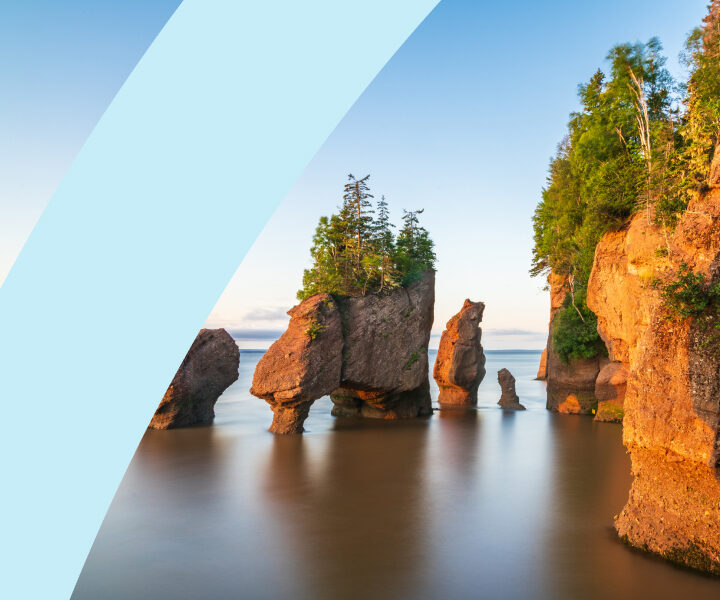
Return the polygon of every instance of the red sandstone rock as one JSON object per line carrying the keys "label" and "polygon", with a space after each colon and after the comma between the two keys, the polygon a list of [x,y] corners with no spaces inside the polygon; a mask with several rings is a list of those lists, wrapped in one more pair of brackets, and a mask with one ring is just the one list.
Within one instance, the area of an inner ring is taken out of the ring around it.
{"label": "red sandstone rock", "polygon": [[433,374],[440,390],[439,399],[440,404],[472,406],[477,405],[477,390],[485,374],[485,358],[481,344],[481,331],[479,327],[485,307],[483,303],[466,299],[462,309],[447,322],[446,329],[442,334]]}
{"label": "red sandstone rock", "polygon": [[202,329],[197,336],[174,377],[149,425],[153,429],[166,429],[208,424],[214,420],[214,405],[221,394],[238,378],[239,351],[234,339],[223,329]]}
{"label": "red sandstone rock", "polygon": [[626,386],[629,369],[627,364],[618,362],[608,362],[601,370],[596,380],[595,387],[595,396],[598,401],[598,405],[595,420],[607,422],[622,422],[624,414],[623,406],[626,390]]}
{"label": "red sandstone rock", "polygon": [[432,413],[428,379],[428,357],[427,350],[433,318],[434,298],[434,271],[429,271],[417,282],[389,293],[333,299],[325,293],[312,296],[290,311],[291,319],[288,329],[261,359],[256,368],[251,393],[266,400],[273,409],[274,419],[270,430],[275,433],[300,433],[312,402],[329,393],[334,403],[333,414],[337,416],[356,416],[390,419],[426,416]]}
{"label": "red sandstone rock", "polygon": [[598,317],[598,332],[605,343],[611,360],[631,365],[634,360],[640,340],[650,322],[651,315],[659,302],[659,295],[652,287],[651,283],[668,269],[668,259],[658,255],[658,251],[667,247],[665,237],[658,227],[648,221],[646,211],[640,211],[631,221],[628,226],[619,231],[607,233],[597,245],[593,266],[588,284],[587,305]]}
{"label": "red sandstone rock", "polygon": [[274,416],[270,431],[280,434],[302,433],[304,421],[313,402],[337,388],[340,382],[343,342],[341,317],[335,301],[327,294],[318,294],[309,298],[289,311],[291,319],[287,330],[269,349],[259,361],[254,373],[251,393],[267,401],[273,410]]}
{"label": "red sandstone rock", "polygon": [[538,371],[536,376],[536,380],[545,380],[547,377],[547,346],[543,351],[541,355]]}
{"label": "red sandstone rock", "polygon": [[514,376],[505,367],[498,372],[498,382],[501,388],[501,397],[498,403],[504,410],[525,410],[525,407],[519,402],[519,398],[516,393],[515,385],[516,381]]}
{"label": "red sandstone rock", "polygon": [[[652,312],[650,321],[637,348],[637,357],[631,367],[625,400],[624,441],[631,455],[634,479],[628,502],[616,521],[617,532],[627,543],[685,565],[720,575],[720,350],[697,321],[669,319],[663,306],[659,305]],[[720,190],[713,190],[692,201],[670,240],[670,263],[675,270],[682,261],[691,265],[696,272],[705,272],[715,281],[720,280]]]}

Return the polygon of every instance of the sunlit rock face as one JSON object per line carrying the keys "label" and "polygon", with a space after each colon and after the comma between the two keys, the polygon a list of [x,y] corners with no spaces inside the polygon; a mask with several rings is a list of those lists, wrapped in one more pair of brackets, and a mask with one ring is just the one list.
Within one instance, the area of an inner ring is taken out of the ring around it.
{"label": "sunlit rock face", "polygon": [[[720,575],[720,353],[712,329],[697,321],[671,319],[662,304],[655,302],[631,361],[624,406],[623,438],[632,458],[634,480],[628,502],[616,520],[617,531],[627,543],[684,565]],[[713,281],[720,281],[720,190],[712,190],[693,200],[665,247],[669,247],[668,264],[673,268],[686,261],[696,272],[704,272]],[[645,289],[636,301],[652,303],[652,292]]]}
{"label": "sunlit rock face", "polygon": [[480,326],[485,306],[482,302],[473,302],[466,298],[461,310],[448,321],[442,334],[433,373],[434,378],[439,386],[439,403],[448,405],[475,406],[477,402],[477,390],[485,375],[485,358],[481,342],[481,331]]}
{"label": "sunlit rock face", "polygon": [[391,419],[410,418],[432,415],[428,378],[428,348],[434,308],[434,271],[428,271],[419,281],[386,294],[333,298],[326,294],[312,296],[290,311],[291,320],[287,331],[271,347],[257,364],[250,393],[266,400],[275,413],[270,431],[280,434],[303,432],[303,423],[313,402],[329,393],[334,404],[333,415]]}
{"label": "sunlit rock face", "polygon": [[234,340],[224,329],[203,329],[199,333],[174,377],[150,423],[150,427],[156,429],[166,429],[208,424],[214,420],[214,406],[220,395],[234,382],[238,379],[239,350]]}
{"label": "sunlit rock face", "polygon": [[498,382],[501,388],[501,397],[498,403],[500,407],[506,410],[525,410],[525,407],[521,404],[517,395],[515,386],[516,382],[515,378],[508,369],[504,368],[498,371]]}
{"label": "sunlit rock face", "polygon": [[547,377],[547,346],[542,352],[539,365],[538,370],[536,377],[536,380],[545,380]]}
{"label": "sunlit rock face", "polygon": [[667,270],[669,262],[666,256],[668,242],[660,229],[654,224],[645,211],[640,211],[622,230],[607,233],[596,246],[593,266],[588,285],[587,304],[598,318],[598,332],[605,343],[611,363],[603,365],[595,386],[595,395],[598,402],[596,420],[622,422],[625,390],[628,373],[637,356],[640,341],[650,322],[651,316],[659,302],[659,294],[652,288],[652,282]]}
{"label": "sunlit rock face", "polygon": [[329,294],[317,294],[307,299],[287,312],[291,318],[288,328],[263,356],[256,367],[250,392],[269,403],[273,411],[273,421],[269,431],[279,434],[299,433],[303,431],[303,424],[314,401],[331,392],[339,385],[341,375],[343,340],[341,315],[336,303]]}

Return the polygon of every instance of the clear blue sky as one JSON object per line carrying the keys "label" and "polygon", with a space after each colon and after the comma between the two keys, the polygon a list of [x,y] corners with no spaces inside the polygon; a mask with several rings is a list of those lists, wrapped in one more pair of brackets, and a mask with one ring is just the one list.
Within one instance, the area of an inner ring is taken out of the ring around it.
{"label": "clear blue sky", "polygon": [[[208,320],[208,326],[224,326],[243,333],[245,347],[263,347],[283,326],[308,260],[308,247],[318,217],[336,209],[347,172],[360,176],[370,173],[373,193],[387,195],[397,221],[403,208],[425,208],[424,221],[436,242],[438,258],[436,333],[467,297],[486,302],[484,343],[487,348],[540,348],[544,342],[548,305],[542,282],[528,277],[532,230],[530,220],[545,180],[548,161],[564,133],[569,112],[577,107],[576,88],[601,66],[612,44],[661,37],[673,72],[682,74],[676,59],[688,31],[701,22],[706,0],[610,0],[600,3],[570,1],[497,3],[478,0],[444,0],[390,62],[341,123],[292,190],[247,257]],[[177,5],[177,0],[107,2],[70,0],[62,3],[30,1],[0,8],[0,73],[4,85],[0,103],[0,262],[1,281],[33,225],[78,149],[127,75]]]}

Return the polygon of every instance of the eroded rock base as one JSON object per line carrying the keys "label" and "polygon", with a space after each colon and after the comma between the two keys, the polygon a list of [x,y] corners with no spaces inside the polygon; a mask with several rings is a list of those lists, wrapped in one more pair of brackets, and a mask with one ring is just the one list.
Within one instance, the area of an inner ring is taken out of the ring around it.
{"label": "eroded rock base", "polygon": [[334,405],[331,415],[341,417],[361,417],[365,418],[394,420],[430,416],[432,411],[429,383],[427,379],[422,385],[413,390],[390,394],[383,392],[373,392],[340,388],[330,395]]}
{"label": "eroded rock base", "polygon": [[301,433],[304,431],[304,423],[309,413],[312,402],[307,402],[294,406],[286,406],[280,405],[272,406],[273,412],[273,420],[269,430],[271,433],[283,435],[287,435]]}
{"label": "eroded rock base", "polygon": [[685,460],[673,454],[632,447],[632,467],[634,478],[628,502],[616,520],[616,530],[623,541],[632,546],[684,566],[720,576],[720,469],[712,469],[692,461]]}

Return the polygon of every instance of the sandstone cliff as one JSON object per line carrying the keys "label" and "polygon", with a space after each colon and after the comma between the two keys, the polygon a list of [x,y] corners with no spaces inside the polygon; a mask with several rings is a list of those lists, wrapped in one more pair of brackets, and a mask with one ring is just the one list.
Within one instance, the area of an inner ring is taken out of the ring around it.
{"label": "sandstone cliff", "polygon": [[260,360],[254,374],[251,393],[267,401],[275,412],[271,432],[282,434],[301,432],[310,407],[315,400],[329,393],[334,404],[333,415],[392,419],[424,416],[432,414],[428,377],[428,346],[433,319],[434,297],[434,271],[428,271],[421,280],[405,288],[399,288],[389,293],[333,299],[324,293],[312,296],[290,311],[291,321],[288,329]]}
{"label": "sandstone cliff", "polygon": [[548,278],[551,300],[549,332],[546,350],[547,409],[564,414],[593,414],[597,407],[597,400],[595,396],[595,383],[598,375],[606,360],[600,357],[588,359],[572,359],[566,363],[558,356],[553,347],[552,334],[555,316],[562,306],[568,291],[568,285],[565,277],[552,273]]}
{"label": "sandstone cliff", "polygon": [[214,417],[214,405],[221,394],[238,378],[239,351],[234,339],[223,329],[202,329],[197,336],[175,375],[151,421],[149,427],[157,429],[167,429],[212,423]]}
{"label": "sandstone cliff", "polygon": [[591,274],[588,284],[587,305],[598,317],[598,331],[607,348],[610,362],[603,367],[597,378],[595,392],[598,403],[596,419],[607,421],[622,421],[626,383],[629,372],[636,359],[642,337],[659,302],[659,295],[652,287],[652,282],[668,269],[669,263],[662,251],[667,249],[668,241],[660,229],[652,223],[645,211],[640,211],[623,230],[607,233],[597,245]]}
{"label": "sandstone cliff", "polygon": [[477,390],[485,374],[485,358],[481,342],[481,331],[479,327],[485,307],[483,303],[466,300],[461,310],[447,322],[446,327],[442,334],[433,373],[434,378],[439,386],[439,403],[448,405],[475,406],[477,402]]}
{"label": "sandstone cliff", "polygon": [[[632,458],[634,480],[628,502],[616,522],[617,531],[627,543],[685,565],[720,575],[720,349],[701,322],[671,319],[652,291],[644,290],[636,295],[634,301],[647,308],[623,307],[616,314],[633,314],[639,321],[648,320],[646,327],[639,326],[639,342],[633,347],[629,345],[630,372],[627,384],[623,438]],[[669,241],[669,254],[666,267],[675,269],[685,261],[697,272],[704,272],[715,281],[720,280],[720,190],[714,190],[693,200]],[[608,303],[616,305],[627,300],[608,296]],[[619,331],[619,322],[607,322],[608,330]],[[624,336],[636,335],[633,330]]]}

